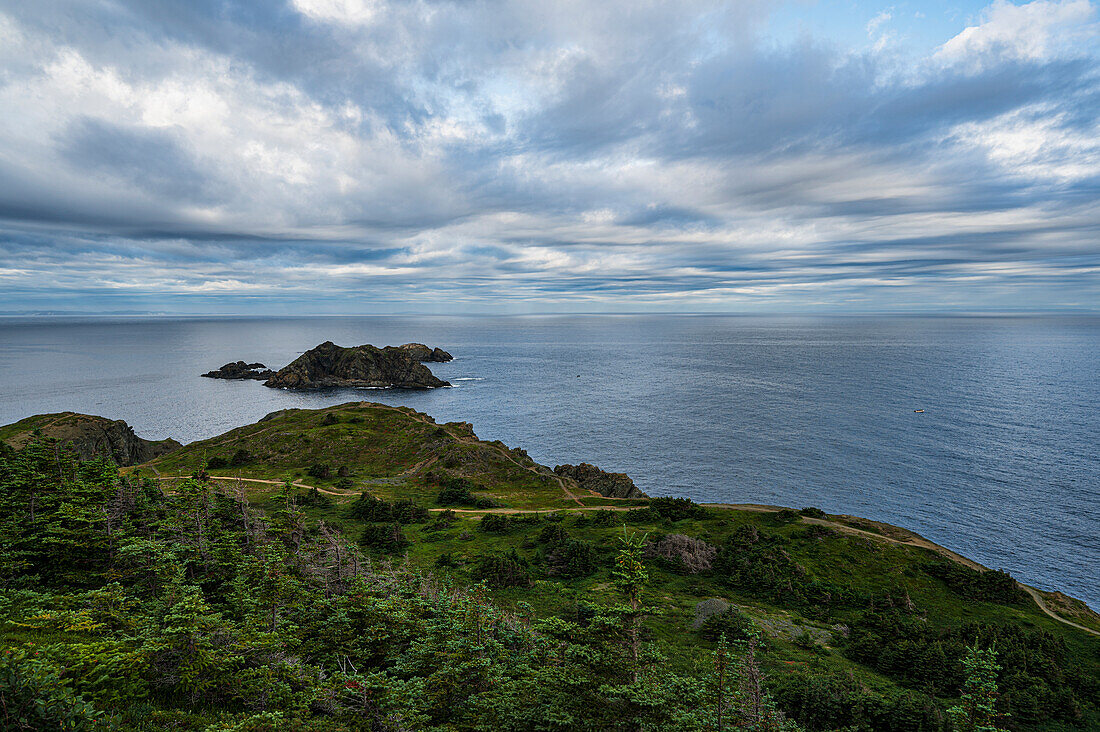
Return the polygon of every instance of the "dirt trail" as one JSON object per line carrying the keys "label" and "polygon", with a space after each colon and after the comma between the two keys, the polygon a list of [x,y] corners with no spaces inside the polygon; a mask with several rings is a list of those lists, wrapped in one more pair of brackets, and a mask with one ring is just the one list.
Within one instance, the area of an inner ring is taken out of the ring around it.
{"label": "dirt trail", "polygon": [[[808,517],[802,517],[803,522],[827,527],[843,533],[908,546],[914,546],[927,549],[955,562],[977,571],[988,571],[987,567],[904,529],[904,538],[894,538],[833,521]],[[1017,582],[1017,585],[1029,595],[1043,613],[1060,622],[1093,635],[1100,636],[1100,632],[1073,622],[1059,615],[1049,608],[1041,594],[1036,588]],[[755,504],[703,504],[709,506],[761,512],[774,512],[783,509],[779,507]]]}
{"label": "dirt trail", "polygon": [[1064,623],[1093,635],[1100,636],[1100,632],[1073,622],[1057,614],[1049,608],[1041,594],[1037,589],[1021,583],[1017,583],[1020,587],[1032,597],[1042,611],[1049,616]]}
{"label": "dirt trail", "polygon": [[[237,477],[235,476],[226,476],[208,475],[209,480],[257,483],[271,485],[282,485],[287,481]],[[293,487],[311,490],[315,488],[321,493],[334,496],[345,497],[354,497],[360,494],[358,491],[348,492],[339,492],[328,490],[324,488],[312,486],[299,482],[292,482]],[[166,476],[157,475],[155,479],[162,480],[182,480],[192,477],[188,475]]]}

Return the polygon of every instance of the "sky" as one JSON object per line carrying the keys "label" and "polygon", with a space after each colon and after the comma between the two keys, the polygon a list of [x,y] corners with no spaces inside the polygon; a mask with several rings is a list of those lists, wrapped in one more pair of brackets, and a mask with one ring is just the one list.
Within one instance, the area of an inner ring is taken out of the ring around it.
{"label": "sky", "polygon": [[1091,0],[960,2],[605,0],[562,1],[214,0],[0,0],[0,312],[291,314],[635,312],[973,312],[1100,311],[1100,16]]}

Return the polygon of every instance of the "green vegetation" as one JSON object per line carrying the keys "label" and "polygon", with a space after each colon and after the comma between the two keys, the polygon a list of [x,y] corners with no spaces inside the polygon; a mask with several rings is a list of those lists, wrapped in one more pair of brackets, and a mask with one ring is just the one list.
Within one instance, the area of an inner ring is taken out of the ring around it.
{"label": "green vegetation", "polygon": [[[783,512],[706,507],[684,499],[621,501],[582,496],[583,507],[519,451],[476,440],[464,425],[437,426],[403,410],[345,405],[334,409],[285,413],[161,458],[124,476],[106,460],[77,461],[45,439],[0,453],[0,710],[21,710],[25,729],[336,730],[720,730],[1085,730],[1100,727],[1100,639],[1046,616],[1006,573],[971,570],[930,549],[901,543],[908,532],[811,509]],[[237,475],[268,483],[167,477],[199,473],[215,455],[231,461],[240,449],[249,453]],[[453,441],[478,459],[444,465]],[[360,429],[345,440],[325,449],[322,435]],[[330,478],[304,478],[317,465],[329,466]],[[476,500],[491,497],[500,507],[476,509]],[[369,444],[374,438],[396,450],[391,456]],[[20,729],[9,711],[0,728]],[[154,464],[165,480],[148,477]]]}

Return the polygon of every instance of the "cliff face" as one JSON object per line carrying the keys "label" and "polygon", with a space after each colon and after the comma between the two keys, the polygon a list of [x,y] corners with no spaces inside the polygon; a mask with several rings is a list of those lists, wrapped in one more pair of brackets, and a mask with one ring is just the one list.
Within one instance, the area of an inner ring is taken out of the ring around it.
{"label": "cliff face", "polygon": [[306,352],[290,364],[280,370],[263,384],[269,388],[308,389],[332,387],[358,387],[423,389],[449,386],[448,382],[438,379],[415,356],[415,350],[402,347],[379,348],[369,345],[345,348],[328,341]]}
{"label": "cliff face", "polygon": [[593,465],[586,463],[582,463],[578,465],[559,465],[554,468],[554,472],[559,476],[575,480],[582,489],[594,491],[606,497],[617,498],[649,498],[646,494],[636,487],[631,478],[623,473],[612,473],[606,472]]}
{"label": "cliff face", "polygon": [[43,436],[54,439],[71,448],[82,458],[102,456],[109,457],[122,467],[142,463],[181,448],[181,444],[171,439],[152,441],[138,437],[127,423],[121,420],[112,420],[102,417],[67,412],[32,417],[0,429],[0,439],[16,448],[20,448],[32,438],[35,429],[40,429]]}
{"label": "cliff face", "polygon": [[424,344],[418,343],[408,343],[399,347],[407,351],[412,357],[421,362],[448,362],[453,360],[453,356],[449,353],[439,348],[432,348]]}

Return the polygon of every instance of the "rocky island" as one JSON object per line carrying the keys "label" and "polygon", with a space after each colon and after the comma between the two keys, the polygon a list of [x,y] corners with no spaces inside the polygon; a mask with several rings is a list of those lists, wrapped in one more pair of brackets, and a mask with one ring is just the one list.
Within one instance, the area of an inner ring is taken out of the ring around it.
{"label": "rocky island", "polygon": [[275,372],[269,369],[262,363],[247,363],[243,361],[236,361],[224,365],[218,369],[210,371],[200,375],[203,377],[230,380],[266,380],[274,376]]}
{"label": "rocky island", "polygon": [[290,389],[311,389],[341,387],[422,389],[450,386],[448,382],[438,379],[422,364],[422,360],[450,360],[451,356],[440,349],[430,349],[422,344],[408,344],[404,346],[379,348],[372,345],[342,347],[328,341],[304,353],[291,363],[281,369],[264,382],[266,387]]}

